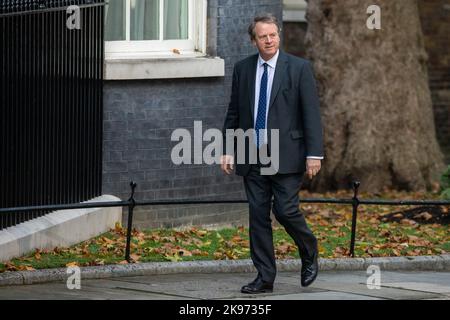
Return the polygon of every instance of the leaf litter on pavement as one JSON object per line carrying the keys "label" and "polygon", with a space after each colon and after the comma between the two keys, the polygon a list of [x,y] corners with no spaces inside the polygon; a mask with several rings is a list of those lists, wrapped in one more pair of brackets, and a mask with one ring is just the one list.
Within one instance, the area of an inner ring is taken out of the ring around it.
{"label": "leaf litter on pavement", "polygon": [[[447,222],[450,215],[448,206],[417,207],[411,206],[367,206],[361,205],[358,210],[358,217],[355,251],[355,257],[374,257],[435,255],[450,252],[450,228]],[[174,262],[200,260],[229,260],[246,259],[250,257],[250,246],[247,227],[238,227],[215,230],[192,227],[180,229],[133,230],[131,246],[131,263],[140,263],[154,261],[169,261]],[[77,266],[98,266],[108,264],[129,264],[125,259],[126,231],[120,224],[116,224],[115,228],[102,235],[69,248],[55,248],[51,250],[38,250],[23,257],[0,264],[0,272],[11,271],[23,271],[47,268]],[[348,257],[351,231],[352,207],[348,205],[302,203],[300,207],[310,227],[318,239],[320,258],[341,258]],[[280,225],[275,222],[273,236],[275,254],[278,259],[291,259],[299,257],[295,244]],[[360,194],[360,199],[438,199],[437,193],[387,191],[379,194]],[[330,198],[347,199],[352,197],[352,193],[348,191],[320,194],[313,194],[301,191],[301,198]]]}

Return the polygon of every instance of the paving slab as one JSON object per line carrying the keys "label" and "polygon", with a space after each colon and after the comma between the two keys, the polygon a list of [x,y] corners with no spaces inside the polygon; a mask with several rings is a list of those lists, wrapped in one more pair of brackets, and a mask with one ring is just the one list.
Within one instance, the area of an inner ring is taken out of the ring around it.
{"label": "paving slab", "polygon": [[[203,274],[197,275],[190,277],[186,275],[175,275],[153,276],[116,279],[112,281],[114,286],[127,287],[133,286],[156,293],[166,294],[174,296],[181,296],[198,299],[231,299],[237,296],[247,298],[251,296],[240,293],[240,287],[254,279],[248,274],[219,274],[213,275]],[[287,277],[279,276],[274,285],[275,294],[284,294],[297,293],[300,289],[307,293],[324,291],[323,290],[314,288],[300,288],[300,281],[292,281],[292,277]]]}
{"label": "paving slab", "polygon": [[434,293],[443,294],[449,294],[450,296],[450,286],[431,283],[417,282],[387,282],[389,283],[384,283],[383,282],[382,287],[391,288],[398,288],[406,290],[412,290],[417,291]]}
{"label": "paving slab", "polygon": [[326,291],[321,292],[303,293],[283,295],[267,296],[257,299],[260,300],[282,300],[286,301],[295,300],[382,300],[384,299],[374,297],[361,295],[342,292]]}
{"label": "paving slab", "polygon": [[172,300],[175,298],[159,294],[153,294],[148,292],[128,291],[82,285],[81,290],[69,290],[65,283],[50,283],[52,284],[36,285],[27,285],[19,287],[10,287],[7,292],[0,291],[0,299],[3,300],[163,300],[165,299]]}
{"label": "paving slab", "polygon": [[398,299],[432,300],[450,299],[450,272],[434,272],[430,271],[414,272],[398,272],[386,271],[382,272],[381,289],[368,290],[366,282],[367,273],[359,271],[329,271],[320,273],[318,279],[308,288],[301,287],[298,272],[279,272],[274,287],[274,292],[261,295],[249,295],[240,293],[241,286],[253,280],[254,274],[245,273],[185,274],[158,275],[125,277],[106,279],[81,279],[81,290],[69,290],[64,281],[41,284],[0,287],[0,299],[24,299],[81,300],[85,299],[94,300],[112,299],[117,300],[226,300],[357,300]]}

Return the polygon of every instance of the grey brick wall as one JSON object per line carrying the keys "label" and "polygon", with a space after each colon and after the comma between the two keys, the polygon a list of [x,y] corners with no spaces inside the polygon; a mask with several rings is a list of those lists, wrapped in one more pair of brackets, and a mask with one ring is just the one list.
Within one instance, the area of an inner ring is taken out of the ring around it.
{"label": "grey brick wall", "polygon": [[[112,194],[124,199],[129,198],[129,182],[133,179],[138,185],[136,195],[137,200],[199,199],[208,200],[231,199],[244,199],[245,195],[241,178],[233,176],[224,176],[218,166],[196,165],[188,165],[176,166],[171,162],[170,155],[172,147],[176,144],[170,141],[171,132],[177,128],[185,128],[193,132],[194,121],[203,121],[203,130],[210,128],[222,128],[230,94],[232,73],[234,63],[256,52],[249,40],[246,31],[249,23],[254,15],[263,12],[274,12],[281,20],[282,10],[281,0],[208,0],[208,54],[219,56],[225,60],[226,76],[221,78],[204,78],[134,81],[106,81],[104,88],[104,129],[103,194]],[[192,225],[244,224],[247,220],[246,205],[205,205],[203,206],[178,206],[139,209],[135,216],[136,226],[140,228],[171,227]]]}

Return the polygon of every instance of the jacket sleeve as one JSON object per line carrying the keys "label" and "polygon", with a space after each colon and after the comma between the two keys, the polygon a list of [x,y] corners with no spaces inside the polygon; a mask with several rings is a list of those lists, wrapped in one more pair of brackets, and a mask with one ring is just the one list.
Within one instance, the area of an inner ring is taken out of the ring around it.
{"label": "jacket sleeve", "polygon": [[[226,129],[237,129],[239,125],[239,76],[238,71],[236,65],[233,72],[232,89],[230,101],[225,119],[224,124],[222,131],[223,137],[223,154],[227,154],[226,151],[226,144],[227,138]],[[228,139],[234,139],[233,136],[229,136]]]}
{"label": "jacket sleeve", "polygon": [[320,158],[324,156],[323,147],[323,134],[321,122],[319,97],[318,96],[316,84],[311,63],[308,61],[303,64],[300,77],[300,100],[302,111],[303,126],[307,157],[318,157]]}

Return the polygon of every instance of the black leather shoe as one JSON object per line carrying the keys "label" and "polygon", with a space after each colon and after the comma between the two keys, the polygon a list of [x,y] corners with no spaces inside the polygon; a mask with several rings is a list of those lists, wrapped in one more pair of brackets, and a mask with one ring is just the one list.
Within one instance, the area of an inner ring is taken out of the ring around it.
{"label": "black leather shoe", "polygon": [[316,250],[313,255],[314,256],[302,259],[301,280],[301,286],[306,287],[313,283],[316,278],[318,274],[319,265],[318,264],[318,251]]}
{"label": "black leather shoe", "polygon": [[242,287],[241,290],[242,293],[250,294],[269,293],[273,292],[273,283],[265,282],[260,278],[257,278],[252,282]]}

